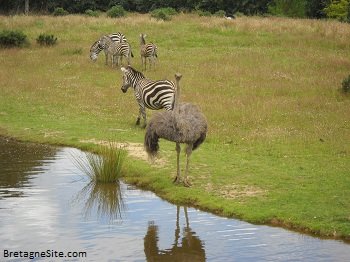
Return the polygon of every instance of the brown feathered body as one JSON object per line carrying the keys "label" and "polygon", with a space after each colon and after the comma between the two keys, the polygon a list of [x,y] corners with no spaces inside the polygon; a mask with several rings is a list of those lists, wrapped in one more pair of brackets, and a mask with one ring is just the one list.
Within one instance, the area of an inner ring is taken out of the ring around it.
{"label": "brown feathered body", "polygon": [[145,149],[150,156],[155,156],[159,148],[158,142],[159,138],[163,138],[167,140],[179,143],[184,143],[189,145],[193,144],[192,150],[194,150],[205,140],[207,131],[207,122],[205,117],[195,105],[188,103],[180,103],[177,110],[171,111],[166,111],[158,113],[153,117],[147,126],[145,138]]}

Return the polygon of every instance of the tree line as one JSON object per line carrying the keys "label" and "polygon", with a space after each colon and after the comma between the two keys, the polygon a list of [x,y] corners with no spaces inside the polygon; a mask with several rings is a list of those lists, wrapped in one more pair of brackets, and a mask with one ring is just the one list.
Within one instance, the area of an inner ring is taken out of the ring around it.
{"label": "tree line", "polygon": [[1,0],[0,11],[3,14],[17,14],[26,12],[37,13],[52,13],[55,8],[62,8],[66,10],[70,13],[83,13],[87,10],[93,10],[106,11],[116,5],[120,5],[127,11],[134,12],[147,13],[159,8],[170,7],[182,12],[192,12],[198,10],[214,13],[218,11],[224,11],[227,16],[233,16],[237,13],[248,15],[263,15],[268,14],[282,16],[308,18],[337,18],[344,21],[350,21],[350,0]]}

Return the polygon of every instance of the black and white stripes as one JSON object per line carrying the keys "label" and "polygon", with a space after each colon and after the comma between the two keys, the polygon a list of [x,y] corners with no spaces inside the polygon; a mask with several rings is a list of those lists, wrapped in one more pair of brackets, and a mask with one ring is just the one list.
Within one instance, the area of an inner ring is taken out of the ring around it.
{"label": "black and white stripes", "polygon": [[[98,56],[101,51],[104,51],[106,60],[105,59],[106,66],[108,63],[108,53],[104,46],[101,42],[102,38],[106,36],[102,36],[100,39],[93,43],[91,47],[90,48],[90,58],[92,61],[96,61]],[[107,35],[112,41],[116,43],[120,43],[127,42],[125,35],[119,32],[115,33],[114,33]]]}
{"label": "black and white stripes", "polygon": [[123,73],[123,83],[121,89],[125,94],[130,86],[134,88],[135,97],[139,105],[139,115],[135,124],[139,125],[141,117],[142,116],[144,120],[144,126],[146,126],[146,108],[153,110],[158,110],[164,108],[169,111],[173,109],[174,103],[175,89],[175,85],[172,81],[166,80],[161,80],[155,81],[148,79],[140,72],[136,70],[130,66],[126,67],[127,68],[122,67],[121,69]]}
{"label": "black and white stripes", "polygon": [[107,36],[103,36],[100,40],[100,44],[106,51],[107,55],[110,55],[112,59],[112,66],[113,68],[115,64],[119,66],[119,59],[121,64],[122,62],[122,57],[126,57],[129,66],[130,64],[130,58],[133,56],[131,51],[131,47],[129,43],[125,42],[117,43]]}
{"label": "black and white stripes", "polygon": [[147,35],[143,34],[140,34],[140,40],[141,58],[141,62],[145,70],[146,70],[146,67],[147,59],[149,59],[149,64],[150,68],[153,64],[153,68],[155,66],[155,62],[157,57],[157,47],[155,44],[151,43],[146,44],[146,43],[145,39]]}

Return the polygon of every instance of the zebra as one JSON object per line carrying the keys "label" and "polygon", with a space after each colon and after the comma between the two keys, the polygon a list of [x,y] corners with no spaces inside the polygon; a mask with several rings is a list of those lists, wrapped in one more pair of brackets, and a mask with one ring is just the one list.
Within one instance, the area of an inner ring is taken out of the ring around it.
{"label": "zebra", "polygon": [[123,81],[121,89],[125,94],[131,85],[134,89],[134,94],[139,106],[139,114],[137,118],[136,125],[140,125],[141,115],[145,121],[143,127],[145,127],[147,123],[146,118],[146,108],[153,110],[158,110],[163,108],[168,111],[173,110],[175,98],[175,90],[176,88],[174,82],[167,80],[161,80],[155,81],[148,79],[140,72],[136,70],[130,66],[126,67],[120,67],[123,74]]}
{"label": "zebra", "polygon": [[[100,42],[103,37],[103,35],[99,40],[95,41],[90,48],[90,59],[95,62],[100,52],[103,50],[105,54],[105,63],[107,66],[108,62],[108,55],[106,50],[104,46]],[[127,42],[125,35],[119,32],[115,33],[113,33],[108,35],[114,42],[119,43]]]}
{"label": "zebra", "polygon": [[146,70],[146,66],[147,58],[149,59],[150,68],[153,63],[153,67],[155,67],[155,61],[158,56],[157,55],[157,47],[155,44],[151,43],[146,44],[145,39],[147,35],[141,33],[140,35],[140,39],[141,57],[141,62],[143,67],[144,65],[144,70]]}
{"label": "zebra", "polygon": [[[100,45],[104,47],[108,55],[111,55],[112,61],[112,66],[113,68],[116,63],[118,66],[119,58],[122,63],[122,58],[123,56],[127,58],[128,65],[130,65],[130,57],[134,57],[131,51],[131,47],[129,43],[128,42],[116,43],[109,37],[107,36],[103,36],[100,41]],[[115,63],[115,59],[116,57],[116,61]]]}

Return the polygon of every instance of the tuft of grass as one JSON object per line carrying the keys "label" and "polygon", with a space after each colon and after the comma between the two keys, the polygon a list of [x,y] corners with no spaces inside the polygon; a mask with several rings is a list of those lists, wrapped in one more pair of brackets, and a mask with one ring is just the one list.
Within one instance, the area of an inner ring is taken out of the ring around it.
{"label": "tuft of grass", "polygon": [[121,175],[122,166],[126,155],[126,152],[120,148],[117,148],[114,143],[110,143],[106,146],[102,145],[99,146],[99,155],[90,152],[86,152],[83,158],[76,156],[72,155],[73,161],[77,168],[78,168],[94,182],[109,183],[117,182]]}

